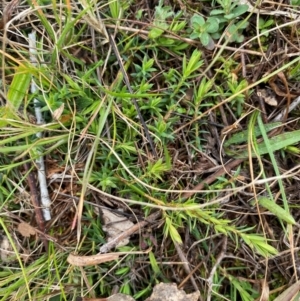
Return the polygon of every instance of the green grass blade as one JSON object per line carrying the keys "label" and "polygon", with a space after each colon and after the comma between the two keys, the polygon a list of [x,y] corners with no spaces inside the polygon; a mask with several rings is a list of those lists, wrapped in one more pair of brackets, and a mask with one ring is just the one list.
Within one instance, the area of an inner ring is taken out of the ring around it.
{"label": "green grass blade", "polygon": [[259,205],[263,207],[275,215],[277,218],[286,222],[293,225],[297,223],[296,222],[290,213],[288,212],[278,205],[272,200],[266,197],[259,197],[258,200]]}
{"label": "green grass blade", "polygon": [[300,130],[282,134],[277,136],[270,139],[268,138],[267,134],[264,130],[264,127],[262,119],[260,113],[258,116],[258,124],[261,130],[264,141],[266,151],[269,155],[274,168],[275,173],[278,178],[278,181],[282,197],[285,210],[289,215],[289,208],[283,183],[280,177],[280,172],[274,155],[273,152],[280,149],[297,142],[300,141]]}

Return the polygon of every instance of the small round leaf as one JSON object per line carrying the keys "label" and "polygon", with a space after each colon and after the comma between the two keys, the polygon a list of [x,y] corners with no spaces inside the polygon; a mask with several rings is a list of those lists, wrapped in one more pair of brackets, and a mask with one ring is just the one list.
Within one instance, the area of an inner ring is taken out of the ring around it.
{"label": "small round leaf", "polygon": [[205,21],[203,17],[199,15],[194,14],[192,18],[191,17],[191,22],[194,27],[194,25],[203,26],[205,23]]}
{"label": "small round leaf", "polygon": [[210,35],[206,32],[205,32],[201,34],[200,39],[203,46],[207,46],[209,44],[210,40]]}

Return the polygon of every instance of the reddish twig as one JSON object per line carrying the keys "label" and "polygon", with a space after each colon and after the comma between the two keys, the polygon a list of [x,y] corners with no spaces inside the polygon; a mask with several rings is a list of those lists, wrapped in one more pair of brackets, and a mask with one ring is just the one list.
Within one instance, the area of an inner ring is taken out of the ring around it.
{"label": "reddish twig", "polygon": [[[29,163],[25,163],[24,166],[27,173],[28,171],[28,184],[30,189],[31,199],[32,204],[34,208],[36,219],[37,224],[40,231],[44,233],[45,231],[45,223],[40,204],[37,187],[36,186],[36,178],[33,172],[34,171],[30,171]],[[43,242],[46,249],[47,251],[48,249],[48,242],[45,238],[41,238]]]}

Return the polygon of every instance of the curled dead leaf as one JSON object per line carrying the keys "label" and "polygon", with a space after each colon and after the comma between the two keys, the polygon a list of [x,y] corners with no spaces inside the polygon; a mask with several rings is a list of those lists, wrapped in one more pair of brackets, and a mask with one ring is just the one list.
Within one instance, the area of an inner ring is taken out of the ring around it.
{"label": "curled dead leaf", "polygon": [[[6,235],[0,235],[0,257],[2,262],[9,263],[14,262],[16,259],[16,255],[13,246],[12,246],[10,241]],[[19,247],[18,246],[13,238],[11,238],[13,241],[16,249],[19,251]]]}
{"label": "curled dead leaf", "polygon": [[[122,233],[131,228],[134,226],[134,223],[132,222],[127,218],[121,215],[118,215],[117,212],[113,212],[104,208],[101,209],[101,213],[103,224],[102,229],[107,235],[107,240],[108,242],[112,241]],[[129,242],[129,238],[127,237],[117,242],[115,247],[119,247],[127,245]]]}
{"label": "curled dead leaf", "polygon": [[55,110],[54,109],[53,115],[53,119],[55,120],[59,120],[63,112],[64,108],[64,102],[60,107]]}
{"label": "curled dead leaf", "polygon": [[294,300],[295,295],[299,292],[300,288],[300,281],[299,281],[295,283],[288,288],[276,298],[275,297],[274,301],[289,301]]}
{"label": "curled dead leaf", "polygon": [[80,256],[72,254],[69,254],[67,261],[71,264],[75,266],[87,266],[96,265],[102,263],[111,261],[115,260],[119,258],[119,254],[115,253],[111,253],[109,254],[99,254],[88,256]]}
{"label": "curled dead leaf", "polygon": [[277,100],[276,99],[276,95],[273,91],[265,89],[260,89],[257,91],[257,95],[263,99],[268,105],[273,106],[277,106],[278,104]]}

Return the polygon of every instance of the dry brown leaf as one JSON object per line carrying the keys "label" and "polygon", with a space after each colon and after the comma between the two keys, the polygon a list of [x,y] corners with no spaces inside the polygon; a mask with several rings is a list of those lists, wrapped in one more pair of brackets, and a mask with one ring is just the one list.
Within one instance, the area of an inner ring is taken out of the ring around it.
{"label": "dry brown leaf", "polygon": [[[3,235],[0,235],[0,255],[1,261],[6,263],[10,263],[16,260],[16,255],[14,250],[7,236]],[[18,251],[19,249],[17,244],[15,244],[15,246],[16,247]],[[13,241],[15,242],[14,239]]]}
{"label": "dry brown leaf", "polygon": [[265,282],[265,279],[261,279],[261,294],[260,301],[268,301],[269,299],[269,286],[266,280]]}
{"label": "dry brown leaf", "polygon": [[35,228],[28,224],[29,223],[22,222],[20,223],[19,224],[17,229],[20,234],[25,237],[30,237],[30,235],[35,235],[36,233],[36,232]]}
{"label": "dry brown leaf", "polygon": [[7,5],[4,9],[3,13],[3,17],[0,21],[0,30],[3,30],[6,24],[11,18],[11,16],[13,12],[17,7],[19,4],[20,0],[12,0],[11,2],[7,4]]}
{"label": "dry brown leaf", "polygon": [[300,281],[299,281],[295,283],[288,288],[281,294],[275,299],[273,300],[276,301],[291,301],[299,291],[300,289]]}
{"label": "dry brown leaf", "polygon": [[[122,233],[127,230],[134,226],[134,223],[133,223],[127,218],[123,216],[117,214],[106,209],[101,209],[101,212],[102,220],[104,224],[102,228],[105,233],[106,231],[107,237],[107,241],[109,242]],[[129,242],[129,238],[125,238],[119,242],[116,246],[117,247],[124,246],[128,244]]]}
{"label": "dry brown leaf", "polygon": [[80,256],[72,254],[69,254],[67,261],[71,264],[75,266],[87,266],[96,265],[102,263],[111,261],[115,260],[119,258],[119,254],[115,253],[111,253],[109,254],[99,254],[88,256]]}
{"label": "dry brown leaf", "polygon": [[53,115],[53,119],[55,120],[59,120],[63,112],[64,108],[64,102],[58,109],[54,110]]}
{"label": "dry brown leaf", "polygon": [[274,92],[266,89],[259,89],[257,93],[257,95],[263,99],[268,105],[273,106],[277,106],[278,104],[277,99],[276,101],[276,96]]}

